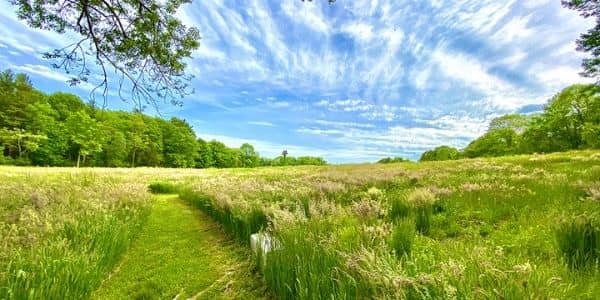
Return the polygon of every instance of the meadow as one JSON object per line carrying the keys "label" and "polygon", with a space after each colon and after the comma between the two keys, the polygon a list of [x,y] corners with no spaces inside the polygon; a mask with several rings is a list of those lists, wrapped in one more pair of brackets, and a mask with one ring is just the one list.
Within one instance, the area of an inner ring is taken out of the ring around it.
{"label": "meadow", "polygon": [[[172,209],[166,216],[165,199],[149,193],[177,194],[181,203],[202,213],[196,216],[219,224],[221,238],[232,241],[222,247],[237,248],[232,278],[211,291],[210,298],[240,298],[261,295],[268,298],[289,299],[356,299],[375,298],[398,299],[519,299],[524,298],[595,299],[600,292],[600,151],[576,151],[543,155],[529,155],[436,162],[319,166],[273,167],[250,169],[203,170],[181,169],[97,169],[0,167],[0,299],[109,299],[133,280],[144,280],[127,273],[144,272],[134,258],[127,258],[149,242],[143,227],[163,227],[159,219],[182,218]],[[272,237],[272,249],[254,256],[250,251],[250,236],[258,231]],[[180,294],[181,285],[172,291],[148,292],[144,299],[173,297]],[[193,229],[183,235],[173,235],[173,239],[196,239]],[[193,252],[185,260],[173,258],[162,263],[194,261]],[[168,273],[178,268],[166,268],[163,278],[170,278]],[[199,271],[197,277],[212,276]],[[198,261],[209,261],[198,255]]]}

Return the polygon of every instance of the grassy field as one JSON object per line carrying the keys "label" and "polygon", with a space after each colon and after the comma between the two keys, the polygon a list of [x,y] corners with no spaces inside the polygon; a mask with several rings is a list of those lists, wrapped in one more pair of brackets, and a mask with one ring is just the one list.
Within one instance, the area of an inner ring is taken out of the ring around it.
{"label": "grassy field", "polygon": [[[440,299],[523,298],[593,299],[600,295],[600,152],[585,151],[544,155],[423,163],[213,170],[121,169],[0,168],[0,234],[0,298],[19,299],[37,299],[90,298],[107,299],[136,296],[131,290],[143,290],[149,298],[171,298],[175,295],[193,296],[209,288],[206,297],[234,298],[255,295],[263,282],[275,298],[436,298]],[[252,275],[243,256],[248,255],[249,235],[261,230],[274,238],[274,250],[254,260],[258,273]],[[200,215],[178,202],[170,202],[164,197],[153,198],[146,190],[151,183],[157,192],[177,193],[183,202],[204,212]],[[224,269],[214,267],[207,255],[230,262],[231,285],[218,280]],[[208,216],[217,222],[227,234],[213,228],[209,235],[201,229]]]}

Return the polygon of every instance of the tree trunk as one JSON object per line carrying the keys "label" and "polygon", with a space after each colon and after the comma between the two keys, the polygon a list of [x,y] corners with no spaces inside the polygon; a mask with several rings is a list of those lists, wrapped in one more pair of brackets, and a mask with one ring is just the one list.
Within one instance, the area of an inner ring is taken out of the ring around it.
{"label": "tree trunk", "polygon": [[80,166],[80,160],[81,156],[80,152],[78,152],[77,161],[77,168],[81,167]]}
{"label": "tree trunk", "polygon": [[17,140],[18,149],[18,153],[19,159],[22,155],[21,139],[19,136]]}
{"label": "tree trunk", "polygon": [[136,154],[135,150],[133,150],[132,157],[131,167],[133,168],[135,164],[135,152]]}

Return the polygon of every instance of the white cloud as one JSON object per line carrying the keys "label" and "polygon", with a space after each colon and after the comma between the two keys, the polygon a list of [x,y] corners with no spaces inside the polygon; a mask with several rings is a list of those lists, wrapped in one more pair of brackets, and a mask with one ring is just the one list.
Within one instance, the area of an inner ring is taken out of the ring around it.
{"label": "white cloud", "polygon": [[282,1],[281,7],[284,13],[289,17],[292,22],[300,22],[305,26],[317,32],[326,34],[330,31],[330,27],[325,20],[325,18],[321,12],[320,7],[321,7],[319,1],[312,2],[290,1]]}
{"label": "white cloud", "polygon": [[316,124],[330,126],[337,128],[349,128],[347,127],[354,128],[375,128],[375,125],[368,123],[347,122],[335,121],[321,120],[317,120],[313,122]]}
{"label": "white cloud", "polygon": [[252,125],[268,127],[276,127],[276,125],[270,122],[266,121],[250,121],[246,124]]}
{"label": "white cloud", "polygon": [[348,33],[356,39],[363,43],[368,42],[373,38],[374,34],[373,30],[373,26],[369,24],[357,22],[353,22],[342,26],[342,31]]}

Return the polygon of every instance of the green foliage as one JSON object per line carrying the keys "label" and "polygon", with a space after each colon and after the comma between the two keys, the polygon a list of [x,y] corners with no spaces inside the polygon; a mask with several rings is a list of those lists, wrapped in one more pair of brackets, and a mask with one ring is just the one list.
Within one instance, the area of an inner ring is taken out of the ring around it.
{"label": "green foliage", "polygon": [[394,163],[398,163],[410,161],[401,157],[385,157],[387,158],[380,159],[377,163],[385,164]]}
{"label": "green foliage", "polygon": [[[199,31],[195,28],[187,28],[175,15],[177,9],[188,0],[149,1],[129,0],[116,2],[108,1],[97,1],[61,2],[42,0],[16,0],[11,2],[16,8],[18,17],[26,22],[31,28],[50,30],[60,33],[67,31],[74,32],[78,39],[74,43],[44,54],[44,58],[54,61],[53,66],[70,74],[78,74],[71,77],[68,83],[75,85],[95,77],[86,62],[93,61],[99,66],[97,74],[100,79],[95,90],[102,87],[102,95],[106,98],[109,82],[114,81],[120,88],[130,88],[131,100],[141,107],[144,101],[156,105],[156,99],[161,99],[180,104],[180,98],[190,93],[189,82],[190,77],[185,74],[186,60],[190,58],[192,52],[199,47]],[[118,74],[115,79],[107,74],[111,69]]]}
{"label": "green foliage", "polygon": [[65,122],[65,128],[70,141],[77,151],[77,167],[79,167],[82,157],[85,163],[86,157],[102,151],[102,141],[103,137],[99,135],[99,128],[97,122],[86,113],[83,111],[78,111],[68,117]]}
{"label": "green foliage", "polygon": [[507,128],[503,129],[497,129],[488,131],[487,133],[470,143],[463,151],[465,157],[473,158],[476,157],[493,157],[514,154],[518,152],[518,134],[512,129]]}
{"label": "green foliage", "polygon": [[253,146],[247,143],[244,143],[240,148],[240,161],[242,166],[245,167],[254,167],[258,166],[260,162],[260,158],[259,154],[255,151]]}
{"label": "green foliage", "polygon": [[563,219],[556,229],[556,238],[559,250],[568,266],[574,269],[581,269],[600,266],[600,217],[596,215],[583,214],[583,215],[569,217]]}
{"label": "green foliage", "polygon": [[170,167],[191,168],[195,166],[195,160],[198,153],[197,151],[198,147],[195,134],[190,125],[184,120],[173,118],[168,122],[164,122],[163,125],[162,131],[164,150],[165,166]]}
{"label": "green foliage", "polygon": [[597,0],[562,0],[561,2],[563,6],[580,12],[580,15],[585,18],[589,18],[591,17],[596,19],[596,25],[585,33],[583,33],[577,41],[577,50],[591,54],[591,57],[583,59],[582,65],[583,69],[582,75],[589,77],[596,78],[600,75],[600,40],[598,37],[600,34],[600,7]]}
{"label": "green foliage", "polygon": [[412,248],[414,238],[415,234],[415,225],[413,221],[409,219],[404,219],[395,224],[394,228],[390,237],[389,242],[390,247],[394,250],[395,255],[400,258],[410,255]]}
{"label": "green foliage", "polygon": [[326,165],[327,163],[325,160],[319,157],[306,156],[302,156],[298,157],[290,156],[286,154],[286,157],[280,156],[273,159],[261,158],[260,163],[261,166],[288,166],[309,165]]}
{"label": "green foliage", "polygon": [[508,114],[495,118],[490,122],[488,132],[505,129],[509,129],[513,130],[517,134],[522,134],[529,125],[532,118],[529,116],[517,114]]}
{"label": "green foliage", "polygon": [[439,146],[432,150],[427,151],[422,154],[420,161],[436,161],[451,160],[455,160],[460,158],[460,153],[458,149],[448,146]]}
{"label": "green foliage", "polygon": [[207,168],[211,167],[224,168],[243,167],[248,168],[269,165],[322,165],[327,163],[322,159],[314,157],[288,157],[284,160],[272,160],[261,158],[252,145],[246,143],[239,148],[230,148],[218,141],[206,142],[197,138],[192,128],[185,120],[174,118],[167,120],[142,114],[138,111],[131,112],[98,110],[91,104],[86,104],[77,96],[65,93],[56,93],[48,95],[34,89],[26,75],[22,74],[13,74],[10,70],[0,73],[0,147],[3,164],[55,166],[66,166],[73,165],[115,167],[159,166],[178,168]]}
{"label": "green foliage", "polygon": [[446,155],[447,149],[440,149],[444,146],[423,153],[420,161],[435,160],[450,160],[462,155],[469,158],[482,157],[492,157],[517,154],[544,153],[573,150],[578,149],[600,148],[600,87],[593,84],[577,84],[568,87],[553,97],[545,107],[542,114],[530,116],[511,114],[499,117],[491,121],[488,131],[482,136],[473,141],[460,154]]}

